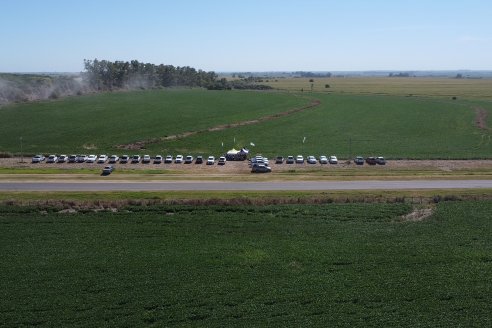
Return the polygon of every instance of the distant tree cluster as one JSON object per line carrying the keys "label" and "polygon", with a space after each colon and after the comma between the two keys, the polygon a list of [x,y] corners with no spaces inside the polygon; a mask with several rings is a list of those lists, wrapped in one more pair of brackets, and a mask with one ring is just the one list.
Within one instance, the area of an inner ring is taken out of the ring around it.
{"label": "distant tree cluster", "polygon": [[96,90],[109,90],[126,88],[133,89],[145,89],[159,87],[186,86],[191,87],[208,87],[216,83],[217,75],[213,72],[208,72],[200,70],[187,66],[182,67],[170,65],[143,63],[136,60],[129,61],[117,61],[99,60],[96,59],[92,60],[84,60],[85,77],[90,86]]}
{"label": "distant tree cluster", "polygon": [[411,75],[410,73],[406,72],[401,72],[399,73],[389,73],[388,77],[410,77]]}
{"label": "distant tree cluster", "polygon": [[328,78],[332,76],[332,73],[328,72],[324,73],[318,73],[302,71],[297,71],[292,73],[294,74],[292,75],[304,78]]}

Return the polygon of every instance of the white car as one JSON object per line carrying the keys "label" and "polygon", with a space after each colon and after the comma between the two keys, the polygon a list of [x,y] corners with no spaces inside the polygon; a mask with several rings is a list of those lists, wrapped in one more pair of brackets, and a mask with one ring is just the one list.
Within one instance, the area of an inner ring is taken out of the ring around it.
{"label": "white car", "polygon": [[156,155],[153,162],[155,164],[161,164],[163,161],[163,157],[160,155]]}
{"label": "white car", "polygon": [[68,160],[68,156],[66,155],[60,155],[58,158],[57,162],[59,163],[63,163],[67,161]]}
{"label": "white car", "polygon": [[121,160],[120,158],[120,163],[123,164],[125,164],[129,162],[130,158],[130,156],[128,155],[122,155]]}
{"label": "white car", "polygon": [[139,156],[141,155],[133,155],[132,158],[131,162],[135,164],[140,162],[141,157]]}
{"label": "white car", "polygon": [[193,156],[189,155],[187,156],[186,156],[185,160],[185,164],[191,164],[193,162],[194,158]]}
{"label": "white car", "polygon": [[316,158],[313,156],[311,155],[307,157],[307,163],[312,164],[316,164],[317,162]]}
{"label": "white car", "polygon": [[55,155],[51,155],[47,158],[46,162],[49,163],[55,163],[57,160],[59,158]]}
{"label": "white car", "polygon": [[86,161],[88,158],[88,156],[84,154],[80,155],[77,156],[77,161],[78,163],[82,163],[86,162]]}
{"label": "white car", "polygon": [[142,163],[150,163],[151,159],[150,155],[144,155],[142,161]]}
{"label": "white car", "polygon": [[172,163],[173,161],[173,156],[171,155],[167,155],[164,162],[170,164],[168,163]]}
{"label": "white car", "polygon": [[214,165],[215,161],[215,157],[213,156],[209,156],[206,163],[208,165]]}
{"label": "white car", "polygon": [[331,164],[337,164],[338,162],[338,161],[337,157],[332,155],[331,157],[330,155],[329,162]]}
{"label": "white car", "polygon": [[108,156],[103,154],[101,155],[100,155],[97,161],[97,162],[102,164],[103,163],[104,163],[108,160]]}
{"label": "white car", "polygon": [[109,159],[109,163],[115,163],[119,161],[119,157],[116,155],[111,155]]}
{"label": "white car", "polygon": [[97,156],[92,154],[93,155],[89,155],[86,160],[87,163],[95,163],[97,160]]}
{"label": "white car", "polygon": [[35,155],[32,159],[32,163],[40,163],[45,160],[45,157],[42,155]]}
{"label": "white car", "polygon": [[182,163],[183,161],[183,155],[177,155],[175,159],[175,163]]}
{"label": "white car", "polygon": [[304,162],[304,157],[302,155],[298,155],[296,158],[296,163],[301,164],[305,163]]}
{"label": "white car", "polygon": [[319,159],[320,164],[328,164],[328,160],[327,156],[321,155]]}
{"label": "white car", "polygon": [[223,156],[221,156],[218,161],[218,165],[225,165],[226,163],[226,158]]}

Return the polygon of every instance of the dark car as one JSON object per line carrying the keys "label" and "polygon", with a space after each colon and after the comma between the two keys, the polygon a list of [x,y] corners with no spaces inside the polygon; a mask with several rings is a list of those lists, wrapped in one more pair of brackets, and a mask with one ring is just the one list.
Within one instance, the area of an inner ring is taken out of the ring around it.
{"label": "dark car", "polygon": [[275,162],[275,164],[282,164],[284,162],[284,158],[281,156],[277,156]]}
{"label": "dark car", "polygon": [[107,175],[111,174],[114,170],[114,167],[112,165],[108,165],[103,168],[102,175]]}
{"label": "dark car", "polygon": [[358,156],[354,159],[354,163],[358,165],[363,165],[364,163],[364,158],[362,156]]}
{"label": "dark car", "polygon": [[267,173],[271,172],[271,168],[270,167],[263,164],[256,164],[258,165],[253,165],[252,168],[251,172],[254,173]]}
{"label": "dark car", "polygon": [[367,157],[365,161],[366,161],[367,164],[372,165],[376,165],[377,163],[376,158],[374,157]]}
{"label": "dark car", "polygon": [[195,164],[202,164],[203,162],[203,156],[200,156],[200,155],[196,157]]}
{"label": "dark car", "polygon": [[381,157],[377,157],[376,160],[377,164],[381,165],[385,165],[386,163],[386,162],[385,158],[380,156]]}

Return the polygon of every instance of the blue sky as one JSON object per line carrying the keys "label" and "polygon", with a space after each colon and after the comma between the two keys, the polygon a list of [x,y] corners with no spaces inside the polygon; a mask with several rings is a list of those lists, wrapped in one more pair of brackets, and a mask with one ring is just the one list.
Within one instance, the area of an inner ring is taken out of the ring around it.
{"label": "blue sky", "polygon": [[77,72],[83,70],[83,59],[136,60],[158,64],[162,63],[218,71],[283,71],[302,70],[311,71],[370,70],[434,70],[461,69],[492,70],[492,1],[488,0],[391,0],[346,0],[342,1],[320,0],[195,0],[158,1],[146,0],[135,1],[95,0],[0,0],[0,72]]}

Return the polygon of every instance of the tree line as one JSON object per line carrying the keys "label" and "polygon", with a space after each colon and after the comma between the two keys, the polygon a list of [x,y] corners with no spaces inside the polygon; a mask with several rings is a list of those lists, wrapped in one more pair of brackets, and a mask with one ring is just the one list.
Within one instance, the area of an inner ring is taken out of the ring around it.
{"label": "tree line", "polygon": [[84,60],[84,76],[86,81],[96,90],[109,90],[127,88],[132,89],[141,88],[145,89],[159,87],[187,86],[192,87],[208,87],[215,84],[218,77],[215,72],[208,72],[187,66],[182,67],[162,64],[158,65],[140,62],[138,60],[126,61],[112,61],[95,59],[93,60]]}
{"label": "tree line", "polygon": [[251,80],[247,79],[228,81],[224,78],[219,78],[216,73],[212,71],[208,72],[187,66],[180,67],[171,65],[144,63],[137,60],[127,61],[113,61],[93,59],[95,60],[84,60],[84,79],[92,89],[100,91],[110,91],[116,89],[148,89],[164,87],[202,87],[211,90],[252,89],[261,90],[270,89],[271,87],[258,84]]}

